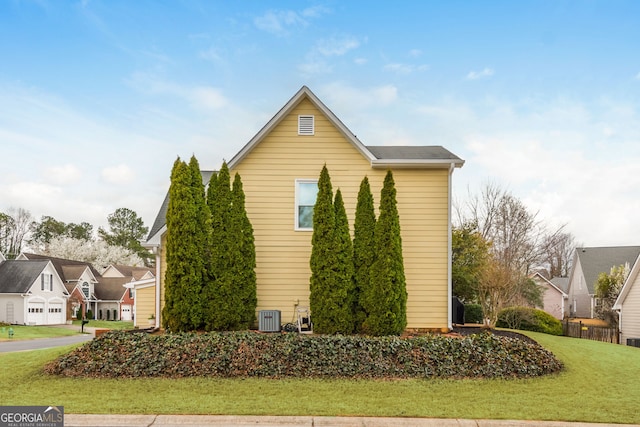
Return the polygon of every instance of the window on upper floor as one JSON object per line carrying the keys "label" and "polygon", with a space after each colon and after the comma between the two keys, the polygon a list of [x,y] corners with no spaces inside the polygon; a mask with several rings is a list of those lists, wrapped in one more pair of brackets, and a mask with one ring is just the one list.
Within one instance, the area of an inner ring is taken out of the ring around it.
{"label": "window on upper floor", "polygon": [[48,273],[42,273],[41,276],[41,290],[46,291],[53,291],[53,275]]}
{"label": "window on upper floor", "polygon": [[295,202],[296,206],[295,215],[295,229],[300,231],[313,230],[313,212],[318,190],[317,184],[317,180],[307,180],[301,179],[296,181],[296,193]]}
{"label": "window on upper floor", "polygon": [[82,283],[82,291],[86,299],[87,298],[88,300],[90,290],[89,283],[85,281],[85,282]]}

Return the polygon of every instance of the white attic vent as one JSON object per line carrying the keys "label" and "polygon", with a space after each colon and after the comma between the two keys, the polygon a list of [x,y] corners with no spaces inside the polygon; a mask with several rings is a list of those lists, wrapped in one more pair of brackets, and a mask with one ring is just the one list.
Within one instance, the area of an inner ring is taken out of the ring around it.
{"label": "white attic vent", "polygon": [[314,135],[314,115],[298,115],[298,135]]}

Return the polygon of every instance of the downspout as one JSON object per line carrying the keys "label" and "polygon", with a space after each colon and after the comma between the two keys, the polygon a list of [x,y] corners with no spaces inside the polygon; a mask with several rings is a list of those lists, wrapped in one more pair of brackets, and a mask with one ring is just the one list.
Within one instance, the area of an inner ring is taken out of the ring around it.
{"label": "downspout", "polygon": [[456,165],[452,162],[450,164],[448,182],[448,229],[447,248],[448,254],[447,258],[448,262],[447,269],[447,297],[448,329],[452,331],[452,300],[453,296],[452,291],[452,222],[452,175]]}

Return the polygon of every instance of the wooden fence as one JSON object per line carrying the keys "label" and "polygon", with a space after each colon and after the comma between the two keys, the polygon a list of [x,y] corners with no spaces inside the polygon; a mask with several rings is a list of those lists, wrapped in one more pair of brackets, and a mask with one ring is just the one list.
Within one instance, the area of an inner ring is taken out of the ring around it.
{"label": "wooden fence", "polygon": [[619,342],[619,332],[617,328],[612,328],[606,327],[585,325],[581,322],[570,322],[566,320],[563,323],[563,335],[571,337],[607,342],[618,344]]}

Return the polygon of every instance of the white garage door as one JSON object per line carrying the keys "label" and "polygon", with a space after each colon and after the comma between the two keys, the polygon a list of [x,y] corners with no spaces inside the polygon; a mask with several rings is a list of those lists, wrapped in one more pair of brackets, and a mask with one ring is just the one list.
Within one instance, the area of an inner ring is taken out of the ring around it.
{"label": "white garage door", "polygon": [[121,320],[124,321],[131,321],[132,319],[132,310],[131,305],[122,305],[121,312]]}
{"label": "white garage door", "polygon": [[62,302],[53,302],[49,304],[47,324],[64,324],[66,320]]}
{"label": "white garage door", "polygon": [[45,324],[45,315],[44,306],[45,306],[44,302],[29,302],[28,305],[27,320],[27,324],[40,325]]}

